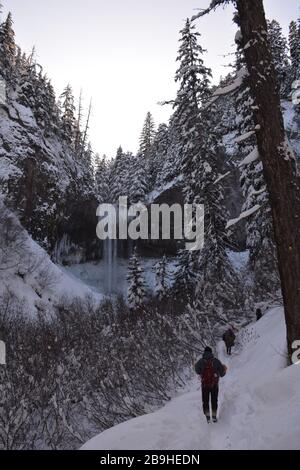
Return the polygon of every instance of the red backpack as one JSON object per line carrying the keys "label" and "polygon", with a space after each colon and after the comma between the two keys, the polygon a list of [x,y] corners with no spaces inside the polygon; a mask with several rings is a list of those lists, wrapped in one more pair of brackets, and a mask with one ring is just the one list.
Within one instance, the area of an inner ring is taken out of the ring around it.
{"label": "red backpack", "polygon": [[219,379],[219,377],[214,368],[213,362],[213,358],[212,360],[206,360],[206,363],[201,377],[202,383],[203,386],[210,389],[215,387],[218,383]]}

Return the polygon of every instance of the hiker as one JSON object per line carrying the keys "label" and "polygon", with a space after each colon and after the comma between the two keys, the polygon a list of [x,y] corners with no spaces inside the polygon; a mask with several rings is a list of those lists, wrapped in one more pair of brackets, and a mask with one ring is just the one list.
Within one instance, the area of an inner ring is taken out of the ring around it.
{"label": "hiker", "polygon": [[228,355],[231,355],[231,351],[233,346],[234,346],[236,336],[235,335],[233,329],[233,327],[230,327],[223,335],[223,340],[225,343]]}
{"label": "hiker", "polygon": [[218,400],[219,386],[219,378],[225,376],[227,369],[227,367],[221,363],[218,359],[214,357],[211,347],[206,347],[204,351],[203,357],[196,363],[195,368],[195,372],[201,377],[202,387],[202,391],[203,411],[207,419],[208,424],[211,420],[210,411],[210,401],[211,399],[212,419],[215,424],[217,421]]}
{"label": "hiker", "polygon": [[257,308],[256,313],[256,318],[258,322],[262,317],[262,312],[260,308]]}

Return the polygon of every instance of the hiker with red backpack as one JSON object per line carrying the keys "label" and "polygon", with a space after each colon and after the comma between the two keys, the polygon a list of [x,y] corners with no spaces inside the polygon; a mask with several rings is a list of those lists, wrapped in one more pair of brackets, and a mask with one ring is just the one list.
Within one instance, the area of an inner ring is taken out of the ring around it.
{"label": "hiker with red backpack", "polygon": [[203,357],[196,363],[195,368],[196,373],[201,377],[202,387],[202,391],[203,411],[207,419],[207,423],[211,423],[210,408],[210,399],[211,401],[212,415],[212,419],[215,424],[217,421],[218,400],[219,386],[219,378],[225,376],[227,369],[227,367],[221,363],[218,359],[214,357],[211,347],[206,347],[204,351]]}

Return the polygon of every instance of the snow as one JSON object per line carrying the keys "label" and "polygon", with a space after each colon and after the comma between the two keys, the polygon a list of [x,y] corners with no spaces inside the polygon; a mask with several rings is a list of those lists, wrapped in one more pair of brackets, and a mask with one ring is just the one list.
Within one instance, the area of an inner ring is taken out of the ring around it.
{"label": "snow", "polygon": [[300,448],[300,396],[299,392],[300,364],[285,368],[285,328],[282,307],[271,309],[259,322],[242,329],[239,333],[239,347],[237,346],[233,356],[226,357],[223,343],[218,344],[219,359],[228,366],[227,374],[220,384],[219,424],[208,425],[201,409],[201,398],[200,383],[197,378],[187,385],[185,390],[159,411],[136,418],[107,430],[84,445],[81,450],[255,450],[279,449],[291,450]]}
{"label": "snow", "polygon": [[162,194],[169,189],[173,188],[174,187],[179,183],[183,181],[183,176],[182,174],[178,176],[171,181],[156,189],[150,192],[147,197],[147,203],[152,203]]}
{"label": "snow", "polygon": [[248,210],[241,213],[239,217],[231,220],[228,222],[226,227],[227,229],[235,225],[243,219],[247,218],[259,210],[261,206],[260,205],[256,205],[254,206]]}
{"label": "snow", "polygon": [[225,96],[231,94],[235,92],[240,88],[243,83],[244,79],[248,74],[247,69],[243,68],[238,71],[236,76],[232,83],[224,87],[220,87],[215,90],[213,94],[211,99],[205,104],[204,109],[207,109],[211,107],[213,103],[215,103],[220,97]]}
{"label": "snow", "polygon": [[245,157],[243,161],[237,166],[241,167],[247,165],[259,159],[260,157],[257,146],[250,152],[250,154],[249,155]]}
{"label": "snow", "polygon": [[[60,299],[65,298],[71,299],[76,297],[82,299],[89,297],[93,299],[95,303],[101,302],[103,296],[99,293],[95,292],[91,288],[74,277],[70,276],[64,269],[54,264],[50,259],[48,254],[24,231],[26,237],[24,245],[21,249],[21,263],[17,257],[10,264],[14,267],[0,270],[0,296],[4,295],[8,292],[12,293],[15,299],[22,303],[26,312],[29,317],[35,317],[39,311],[50,311],[57,303]],[[23,277],[16,273],[16,269],[20,272],[24,271],[26,273]]]}
{"label": "snow", "polygon": [[235,143],[238,144],[243,142],[247,140],[256,133],[254,132],[256,131],[250,131],[236,138]]}
{"label": "snow", "polygon": [[1,157],[0,162],[0,181],[4,182],[10,180],[10,178],[20,176],[22,175],[22,172],[14,165],[12,163],[7,157]]}
{"label": "snow", "polygon": [[230,94],[239,89],[242,84],[244,79],[248,74],[246,68],[241,68],[238,72],[233,82],[227,86],[218,88],[214,93],[213,96],[222,96]]}
{"label": "snow", "polygon": [[231,175],[231,171],[229,171],[224,174],[219,176],[214,182],[214,184],[218,184],[221,181],[227,177]]}
{"label": "snow", "polygon": [[236,271],[241,271],[246,268],[247,264],[248,264],[250,252],[248,250],[241,252],[237,252],[229,250],[228,249],[227,253],[229,260],[230,258],[231,263]]}

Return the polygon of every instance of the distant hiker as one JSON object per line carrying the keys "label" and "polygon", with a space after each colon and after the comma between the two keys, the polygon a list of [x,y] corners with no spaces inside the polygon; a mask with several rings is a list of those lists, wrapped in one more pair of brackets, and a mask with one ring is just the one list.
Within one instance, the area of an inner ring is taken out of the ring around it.
{"label": "distant hiker", "polygon": [[225,343],[228,355],[231,355],[231,352],[232,348],[234,345],[236,337],[233,330],[233,327],[230,327],[223,335],[223,340]]}
{"label": "distant hiker", "polygon": [[210,401],[211,399],[212,419],[215,424],[217,421],[218,400],[219,386],[219,378],[225,376],[227,370],[226,366],[221,363],[217,358],[215,358],[210,347],[206,347],[202,358],[196,363],[195,368],[195,372],[201,377],[202,387],[202,391],[203,411],[207,419],[207,421],[209,424],[211,419],[210,412]]}
{"label": "distant hiker", "polygon": [[256,311],[256,318],[258,322],[262,317],[263,316],[262,313],[261,309],[259,307]]}

